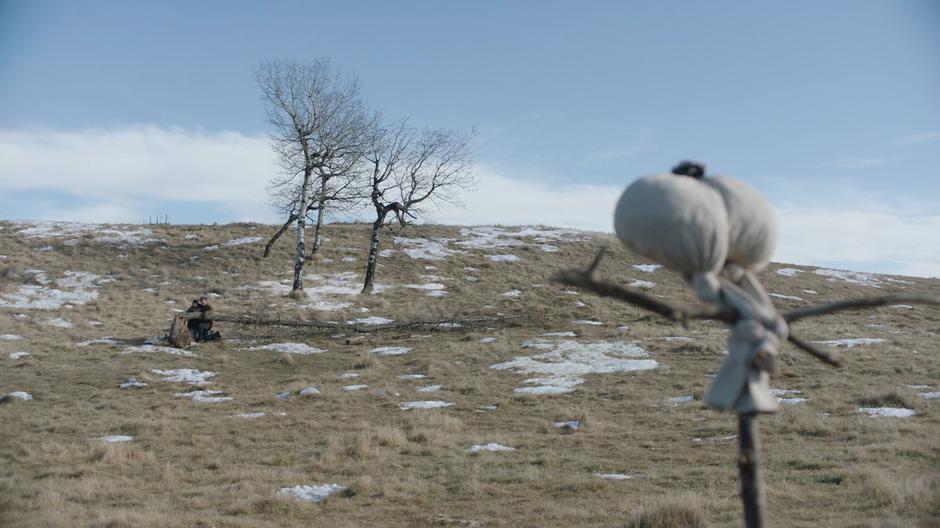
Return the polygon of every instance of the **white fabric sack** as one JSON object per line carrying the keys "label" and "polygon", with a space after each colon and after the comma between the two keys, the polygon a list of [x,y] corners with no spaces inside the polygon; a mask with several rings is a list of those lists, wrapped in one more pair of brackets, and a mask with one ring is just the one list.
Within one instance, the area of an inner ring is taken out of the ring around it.
{"label": "white fabric sack", "polygon": [[678,272],[690,275],[700,272],[718,272],[725,262],[729,243],[729,224],[724,202],[721,195],[716,189],[690,177],[667,174],[658,174],[637,179],[625,190],[615,209],[614,222],[616,234],[625,246],[642,256]]}
{"label": "white fabric sack", "polygon": [[706,177],[701,181],[718,191],[722,196],[727,213],[730,231],[729,236],[728,260],[757,273],[766,267],[775,247],[777,230],[775,218],[769,205],[760,193],[745,183],[727,176]]}

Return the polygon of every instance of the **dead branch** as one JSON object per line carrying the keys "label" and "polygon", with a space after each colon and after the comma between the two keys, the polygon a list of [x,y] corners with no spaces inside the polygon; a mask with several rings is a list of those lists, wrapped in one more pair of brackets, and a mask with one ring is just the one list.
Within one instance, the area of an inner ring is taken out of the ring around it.
{"label": "dead branch", "polygon": [[[581,270],[573,269],[559,271],[552,277],[552,281],[566,285],[581,288],[597,295],[616,299],[662,316],[671,321],[685,325],[687,321],[696,319],[721,321],[731,325],[739,320],[740,315],[734,311],[713,307],[678,308],[658,300],[635,289],[597,278],[596,271],[606,252],[606,248],[601,248],[589,267]],[[824,315],[840,311],[902,303],[912,303],[940,305],[940,299],[928,296],[896,294],[892,295],[857,299],[801,308],[785,312],[782,316],[789,324],[805,318]],[[840,366],[842,362],[838,354],[820,348],[793,335],[792,328],[787,340],[793,345],[831,366]]]}
{"label": "dead branch", "polygon": [[928,296],[916,295],[895,294],[879,297],[869,297],[842,301],[821,305],[812,306],[791,310],[782,315],[789,324],[804,318],[824,315],[840,311],[902,303],[910,303],[940,305],[940,298]]}

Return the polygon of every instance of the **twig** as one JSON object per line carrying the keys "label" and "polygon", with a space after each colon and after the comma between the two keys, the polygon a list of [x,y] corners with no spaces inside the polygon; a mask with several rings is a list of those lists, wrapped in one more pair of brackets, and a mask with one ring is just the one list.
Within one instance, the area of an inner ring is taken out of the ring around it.
{"label": "twig", "polygon": [[763,480],[761,474],[759,432],[756,420],[757,414],[742,414],[738,413],[739,427],[739,455],[738,462],[741,485],[741,495],[744,508],[745,524],[746,528],[763,528],[765,524],[765,518],[766,500],[762,484]]}
{"label": "twig", "polygon": [[812,355],[825,363],[835,367],[838,367],[842,365],[842,359],[836,353],[817,347],[810,343],[806,342],[790,333],[787,340],[795,346]]}
{"label": "twig", "polygon": [[784,319],[789,323],[808,317],[819,316],[841,311],[867,307],[873,307],[906,302],[922,304],[940,305],[940,298],[928,296],[916,295],[895,294],[881,297],[871,297],[841,301],[822,305],[810,306],[789,311],[783,314]]}

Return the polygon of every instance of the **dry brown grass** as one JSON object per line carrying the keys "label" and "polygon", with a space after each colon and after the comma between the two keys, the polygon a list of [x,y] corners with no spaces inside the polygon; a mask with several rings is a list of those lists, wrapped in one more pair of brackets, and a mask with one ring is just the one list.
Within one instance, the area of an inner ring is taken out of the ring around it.
{"label": "dry brown grass", "polygon": [[[113,281],[101,284],[96,302],[50,311],[0,308],[0,334],[23,335],[23,340],[0,342],[0,392],[28,390],[35,400],[0,403],[0,525],[5,527],[128,526],[282,527],[307,526],[740,526],[735,458],[735,417],[703,409],[699,399],[720,361],[727,335],[718,324],[695,324],[686,330],[612,301],[567,293],[547,279],[556,269],[584,265],[602,243],[614,248],[599,272],[620,282],[641,279],[657,282],[652,293],[689,303],[692,296],[675,276],[661,270],[649,275],[629,267],[638,261],[605,236],[558,245],[558,253],[509,247],[524,260],[509,264],[488,261],[475,249],[439,261],[418,261],[398,252],[381,259],[376,282],[392,286],[421,282],[420,275],[438,275],[450,294],[441,300],[401,286],[353,300],[353,306],[335,312],[314,312],[251,284],[290,278],[290,247],[282,243],[269,260],[261,258],[261,243],[206,251],[201,248],[241,237],[269,235],[273,228],[248,224],[221,226],[153,226],[160,243],[143,247],[103,245],[86,236],[75,246],[62,239],[22,239],[13,223],[0,224],[0,295],[37,281],[27,270],[42,269],[52,281],[69,271],[91,271]],[[807,402],[760,419],[772,526],[937,526],[940,414],[909,385],[940,386],[940,309],[919,307],[851,313],[798,324],[805,338],[878,337],[885,343],[843,350],[847,366],[835,371],[787,348],[774,387],[802,390]],[[523,314],[520,325],[368,334],[362,339],[279,328],[217,325],[226,340],[193,346],[194,358],[158,353],[124,354],[122,345],[76,346],[79,341],[110,336],[136,343],[167,330],[173,309],[212,291],[218,311],[343,320],[372,315],[401,320],[503,314]],[[661,366],[645,373],[590,374],[572,395],[529,396],[512,393],[527,376],[488,368],[493,364],[536,352],[520,344],[547,331],[576,331],[581,341],[620,340],[640,343]],[[890,292],[940,293],[938,280],[910,279],[914,284],[886,283],[879,289],[828,280],[809,271],[791,279],[774,274],[773,268],[762,276],[771,291],[818,301]],[[310,273],[362,272],[369,229],[356,225],[332,225],[319,260],[308,264]],[[173,395],[193,387],[160,381],[152,369],[196,368],[221,373],[205,388],[224,390],[234,401],[202,405]],[[281,487],[332,482],[348,486],[351,493],[312,505],[275,494]],[[909,419],[877,419],[857,414],[858,406],[912,407],[919,414]],[[248,349],[255,344],[301,342],[328,352],[306,356]],[[403,237],[460,238],[457,228],[430,226],[404,230]],[[429,411],[400,411],[399,403],[427,399],[455,402],[451,408]],[[515,452],[466,454],[468,446],[493,442],[513,447]],[[414,350],[402,356],[378,357],[368,351],[377,346],[407,346]],[[135,436],[129,444],[105,444],[95,438],[111,433]],[[130,376],[149,384],[144,389],[122,390],[116,386]],[[602,480],[593,473],[626,473],[636,478],[620,481]],[[73,323],[72,329],[49,326],[45,320],[60,317]],[[578,431],[558,429],[553,422],[580,420]],[[466,265],[478,268],[479,283],[466,282]],[[672,405],[669,397],[694,394],[694,402]],[[296,392],[315,385],[322,393],[302,399]],[[602,321],[602,326],[573,325],[575,318]],[[15,362],[5,356],[20,349],[31,354]],[[418,386],[442,384],[439,392],[420,393]],[[424,373],[426,380],[405,381],[398,375]],[[499,295],[516,287],[523,292],[517,299]],[[342,391],[349,384],[369,385],[359,392]],[[692,336],[693,341],[664,340],[671,336]],[[261,418],[239,418],[250,412],[266,412]],[[382,248],[397,249],[386,236]]]}

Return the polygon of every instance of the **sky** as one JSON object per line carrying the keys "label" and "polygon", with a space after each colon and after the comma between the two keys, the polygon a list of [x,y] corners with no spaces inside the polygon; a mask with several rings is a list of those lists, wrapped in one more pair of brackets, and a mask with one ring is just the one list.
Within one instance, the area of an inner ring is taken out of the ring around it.
{"label": "sky", "polygon": [[542,224],[612,232],[612,208],[623,189],[637,177],[667,170],[682,159],[702,160],[711,173],[733,175],[762,191],[776,211],[781,231],[775,261],[940,278],[940,5],[933,0],[748,2],[400,1],[309,2],[305,1],[54,1],[0,0],[0,218],[132,223],[167,214],[173,223],[278,222],[266,199],[266,184],[278,170],[266,136],[270,131],[252,71],[262,60],[326,58],[360,79],[365,100],[391,118],[409,117],[414,125],[477,131],[472,145],[478,188],[462,196],[465,208],[435,210],[429,221],[467,224]]}

